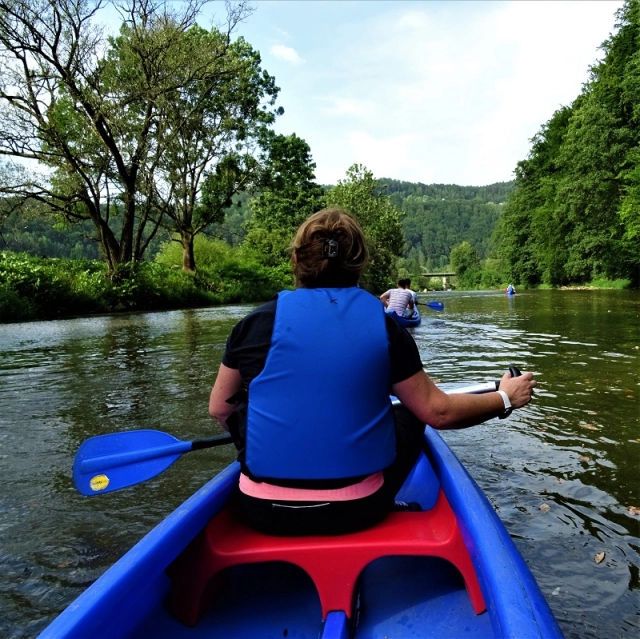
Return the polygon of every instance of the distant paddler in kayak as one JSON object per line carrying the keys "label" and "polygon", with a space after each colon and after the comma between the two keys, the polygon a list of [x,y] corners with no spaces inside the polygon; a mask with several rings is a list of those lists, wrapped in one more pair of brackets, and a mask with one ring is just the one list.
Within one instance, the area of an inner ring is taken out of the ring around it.
{"label": "distant paddler in kayak", "polygon": [[411,293],[414,310],[413,312],[409,307],[405,312],[405,317],[412,317],[417,309],[418,302],[417,293],[411,289],[411,279],[406,277],[403,281],[405,289]]}
{"label": "distant paddler in kayak", "polygon": [[388,290],[379,297],[385,306],[388,313],[393,312],[403,318],[408,310],[408,316],[412,315],[415,307],[412,292],[406,288],[406,279],[400,279],[397,283],[397,288]]}
{"label": "distant paddler in kayak", "polygon": [[[506,372],[498,391],[479,395],[449,395],[438,389],[424,371],[418,348],[410,334],[385,313],[379,299],[357,286],[369,259],[364,233],[354,218],[340,209],[325,209],[309,217],[298,229],[292,245],[292,261],[297,289],[283,292],[242,319],[231,332],[210,399],[209,412],[236,440],[241,470],[237,494],[237,509],[246,523],[260,531],[278,535],[341,534],[372,527],[396,507],[393,500],[419,456],[424,440],[424,423],[440,428],[464,428],[510,412],[530,402],[535,382],[531,372],[512,378]],[[400,400],[401,405],[391,405],[390,391]],[[408,304],[411,293],[402,288]]]}
{"label": "distant paddler in kayak", "polygon": [[512,295],[516,294],[516,290],[513,286],[512,284],[509,284],[507,288],[505,289],[505,293],[508,295]]}

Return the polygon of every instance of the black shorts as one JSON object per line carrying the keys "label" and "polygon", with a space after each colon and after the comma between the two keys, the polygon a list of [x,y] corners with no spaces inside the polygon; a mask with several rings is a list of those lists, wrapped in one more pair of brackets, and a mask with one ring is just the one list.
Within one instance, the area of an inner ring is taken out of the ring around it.
{"label": "black shorts", "polygon": [[424,438],[424,425],[403,406],[394,407],[394,415],[396,434],[396,459],[384,472],[384,485],[370,496],[354,500],[330,502],[326,501],[310,502],[268,500],[251,497],[237,491],[236,502],[241,517],[250,526],[266,534],[281,536],[322,535],[344,534],[368,528],[383,520],[394,504],[395,496],[413,467],[421,451]]}

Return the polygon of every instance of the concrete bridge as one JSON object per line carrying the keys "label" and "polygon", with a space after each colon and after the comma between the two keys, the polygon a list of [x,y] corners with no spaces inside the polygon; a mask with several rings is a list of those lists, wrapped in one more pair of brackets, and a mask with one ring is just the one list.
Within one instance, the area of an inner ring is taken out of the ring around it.
{"label": "concrete bridge", "polygon": [[442,277],[443,288],[445,291],[448,287],[448,283],[447,278],[456,276],[456,273],[431,273],[423,272],[421,276],[425,278],[438,277]]}

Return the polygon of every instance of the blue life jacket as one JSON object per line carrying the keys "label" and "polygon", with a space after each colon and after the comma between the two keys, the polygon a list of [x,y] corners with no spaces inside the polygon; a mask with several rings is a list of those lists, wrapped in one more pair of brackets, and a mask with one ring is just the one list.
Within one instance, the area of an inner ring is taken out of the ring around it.
{"label": "blue life jacket", "polygon": [[281,292],[278,298],[271,344],[264,369],[250,384],[246,430],[245,464],[253,477],[267,479],[341,479],[371,474],[387,467],[395,459],[395,430],[390,397],[390,353],[383,306],[377,298],[357,287],[301,289]]}

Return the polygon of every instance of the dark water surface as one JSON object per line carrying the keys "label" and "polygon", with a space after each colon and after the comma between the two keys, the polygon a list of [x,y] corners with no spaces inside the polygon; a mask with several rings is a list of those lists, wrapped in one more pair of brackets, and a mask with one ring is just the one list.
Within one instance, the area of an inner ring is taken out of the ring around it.
{"label": "dark water surface", "polygon": [[[445,438],[489,497],[535,575],[567,637],[640,637],[640,514],[640,449],[640,295],[636,292],[604,291],[535,291],[508,298],[498,293],[448,293],[427,297],[445,302],[444,313],[424,309],[422,325],[413,331],[428,373],[445,388],[498,378],[510,363],[536,373],[539,384],[535,401],[506,420],[494,420],[473,429],[445,433]],[[0,638],[33,638],[66,606],[157,523],[233,458],[233,448],[223,447],[188,454],[157,478],[126,490],[89,498],[78,495],[71,483],[71,465],[79,445],[89,436],[148,427],[189,439],[219,433],[207,414],[208,397],[230,327],[251,308],[250,306],[19,324],[0,325]],[[596,563],[595,555],[605,552],[603,561]]]}

